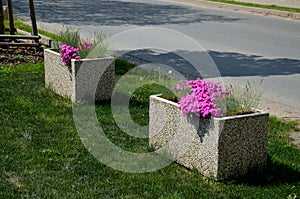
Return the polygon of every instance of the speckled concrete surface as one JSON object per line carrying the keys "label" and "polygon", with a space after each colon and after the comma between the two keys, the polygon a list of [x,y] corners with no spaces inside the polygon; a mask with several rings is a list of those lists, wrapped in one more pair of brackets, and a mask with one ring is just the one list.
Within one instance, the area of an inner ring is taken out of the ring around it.
{"label": "speckled concrete surface", "polygon": [[[268,112],[263,112],[240,116],[208,119],[188,119],[182,116],[177,104],[161,98],[157,96],[150,96],[149,125],[149,139],[150,145],[157,149],[161,148],[171,143],[177,145],[175,154],[180,154],[180,157],[176,157],[178,163],[188,168],[195,168],[201,172],[204,176],[212,176],[219,180],[239,177],[246,174],[251,170],[261,170],[265,168],[267,161],[267,146],[268,124]],[[186,137],[187,133],[190,140],[185,139],[184,142],[190,143],[187,149],[182,149],[182,139],[176,143],[173,138],[179,135]],[[170,154],[174,154],[171,150]]]}
{"label": "speckled concrete surface", "polygon": [[60,64],[61,60],[60,54],[56,52],[49,49],[45,49],[44,52],[44,56],[45,78],[45,85],[46,87],[50,87],[53,91],[60,95],[70,98],[71,98],[74,90],[75,84],[73,80],[75,75],[71,72],[69,71],[68,67],[64,67],[61,63]]}
{"label": "speckled concrete surface", "polygon": [[[110,99],[114,87],[115,75],[115,63],[113,57],[109,57],[93,59],[72,60],[71,67],[66,67],[61,64],[61,59],[60,54],[50,49],[45,49],[44,52],[45,78],[45,86],[51,88],[55,92],[60,95],[70,98],[73,102],[87,99],[89,100],[94,98],[94,96],[96,100],[105,100]],[[85,67],[80,70],[80,77],[78,74],[80,67]]]}

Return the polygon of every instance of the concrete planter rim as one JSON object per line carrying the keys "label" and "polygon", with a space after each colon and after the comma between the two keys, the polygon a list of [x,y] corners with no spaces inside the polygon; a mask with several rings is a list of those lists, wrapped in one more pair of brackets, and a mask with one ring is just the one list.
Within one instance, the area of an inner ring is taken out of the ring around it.
{"label": "concrete planter rim", "polygon": [[[241,118],[248,117],[252,117],[260,115],[269,115],[269,113],[263,110],[257,109],[253,109],[254,111],[254,113],[239,115],[229,116],[217,117],[213,117],[213,119],[218,120],[227,120]],[[175,102],[168,100],[162,97],[161,98],[162,94],[154,94],[156,95],[151,95],[150,98],[153,98],[169,104],[170,104],[179,108],[179,104]]]}
{"label": "concrete planter rim", "polygon": [[[76,62],[89,61],[94,61],[108,59],[115,59],[115,57],[111,56],[107,56],[103,57],[91,58],[86,58],[78,60],[74,59],[71,59],[72,62]],[[47,51],[55,54],[60,56],[59,52],[55,51],[59,49],[56,49],[51,48],[49,49],[44,49],[44,51]]]}

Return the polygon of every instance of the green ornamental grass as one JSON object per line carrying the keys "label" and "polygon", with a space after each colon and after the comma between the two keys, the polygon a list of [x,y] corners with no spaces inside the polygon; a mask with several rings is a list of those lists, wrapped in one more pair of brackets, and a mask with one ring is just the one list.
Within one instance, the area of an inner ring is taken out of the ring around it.
{"label": "green ornamental grass", "polygon": [[81,37],[79,31],[67,26],[64,30],[60,31],[57,35],[57,39],[53,41],[53,47],[51,48],[57,49],[61,48],[62,45],[65,45],[78,49],[79,52],[76,54],[79,56],[83,59],[86,58],[96,58],[108,56],[110,55],[109,46],[107,42],[108,36],[102,33],[103,32],[98,33],[94,33],[93,37],[89,39],[85,39]]}

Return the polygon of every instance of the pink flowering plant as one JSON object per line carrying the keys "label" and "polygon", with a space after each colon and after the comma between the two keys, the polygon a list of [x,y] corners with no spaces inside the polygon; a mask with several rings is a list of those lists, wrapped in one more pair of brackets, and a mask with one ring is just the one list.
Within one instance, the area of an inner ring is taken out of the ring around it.
{"label": "pink flowering plant", "polygon": [[79,60],[83,57],[86,57],[93,48],[93,45],[87,41],[84,41],[82,45],[78,45],[80,46],[77,48],[64,44],[59,46],[60,50],[60,54],[62,59],[62,63],[66,66],[70,66],[71,64],[71,59]]}
{"label": "pink flowering plant", "polygon": [[93,38],[86,41],[82,40],[78,31],[71,28],[67,28],[65,31],[61,31],[58,36],[60,40],[55,43],[54,41],[54,46],[58,48],[59,46],[59,50],[61,57],[61,61],[64,65],[69,67],[71,64],[71,60],[73,59],[78,60],[83,59],[87,57],[91,58],[102,57],[109,55],[108,46],[106,42],[107,36],[101,33],[100,33]]}
{"label": "pink flowering plant", "polygon": [[60,55],[62,59],[61,62],[62,63],[66,66],[70,66],[71,64],[71,59],[75,59],[78,60],[82,58],[77,54],[79,52],[79,48],[75,48],[66,44],[64,44],[60,46]]}
{"label": "pink flowering plant", "polygon": [[210,118],[211,116],[218,117],[222,117],[225,112],[223,103],[228,92],[223,90],[220,83],[217,83],[205,81],[198,78],[197,80],[181,81],[176,86],[175,84],[174,89],[180,93],[182,97],[180,98],[179,102],[178,102],[183,115],[184,116],[191,114],[201,118]]}

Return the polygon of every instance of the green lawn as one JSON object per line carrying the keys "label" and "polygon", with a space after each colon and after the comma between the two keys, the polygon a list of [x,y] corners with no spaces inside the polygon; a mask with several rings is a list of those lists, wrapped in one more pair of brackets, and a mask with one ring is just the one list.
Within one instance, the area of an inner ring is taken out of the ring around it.
{"label": "green lawn", "polygon": [[[205,179],[195,170],[190,171],[179,165],[174,163],[163,169],[151,173],[137,174],[126,173],[112,169],[98,162],[87,150],[81,142],[75,128],[72,115],[72,105],[70,101],[59,96],[44,87],[44,69],[42,63],[9,67],[0,65],[0,183],[0,198],[174,198],[291,198],[300,197],[300,150],[290,145],[287,131],[297,128],[294,122],[286,123],[274,117],[270,117],[269,150],[269,161],[267,171],[259,175],[251,176],[236,181],[226,182],[217,182],[211,179]],[[109,103],[102,103],[96,107],[99,120],[107,136],[116,144],[130,151],[150,151],[147,139],[139,139],[131,137],[120,131],[113,121]],[[147,123],[148,119],[147,99],[136,97],[131,104],[131,114],[135,121],[142,123]],[[124,73],[124,63],[117,62],[117,75]],[[143,96],[155,92],[148,89],[142,89],[141,93],[137,92],[136,96]]]}
{"label": "green lawn", "polygon": [[278,10],[282,11],[295,12],[300,13],[300,9],[298,8],[294,8],[281,6],[273,5],[267,5],[252,3],[246,2],[242,2],[231,0],[206,0],[209,1],[224,3],[238,5],[253,7],[268,9]]}

